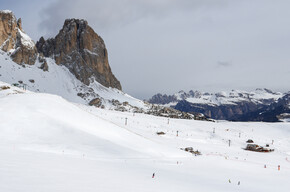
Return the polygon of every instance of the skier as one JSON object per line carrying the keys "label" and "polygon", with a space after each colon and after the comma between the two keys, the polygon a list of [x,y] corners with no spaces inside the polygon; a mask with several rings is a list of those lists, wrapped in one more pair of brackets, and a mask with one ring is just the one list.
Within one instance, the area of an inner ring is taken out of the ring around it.
{"label": "skier", "polygon": [[238,185],[240,185],[240,181],[239,180]]}
{"label": "skier", "polygon": [[231,180],[229,178],[229,183],[231,183]]}
{"label": "skier", "polygon": [[155,173],[153,173],[152,178],[156,177],[155,176]]}

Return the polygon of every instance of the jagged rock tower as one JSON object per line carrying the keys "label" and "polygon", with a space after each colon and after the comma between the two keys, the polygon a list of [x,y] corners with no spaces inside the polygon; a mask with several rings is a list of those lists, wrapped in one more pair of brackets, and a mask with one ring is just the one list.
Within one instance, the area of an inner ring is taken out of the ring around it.
{"label": "jagged rock tower", "polygon": [[45,57],[50,57],[54,59],[56,64],[66,66],[75,77],[88,86],[94,79],[106,87],[118,88],[117,89],[121,90],[121,84],[113,74],[109,65],[108,58],[108,54],[103,39],[97,34],[94,31],[85,20],[73,19],[67,19],[59,33],[55,38],[51,38],[46,41],[42,36],[39,41],[35,44],[27,34],[23,30],[21,24],[21,19],[17,19],[11,11],[5,10],[0,12],[0,49],[8,53],[11,57],[13,61],[19,64],[25,64],[34,65],[37,59],[42,63],[41,68],[45,71],[49,70]]}
{"label": "jagged rock tower", "polygon": [[0,48],[1,50],[9,53],[14,62],[18,63],[19,64],[27,64],[32,65],[35,63],[37,56],[37,51],[36,47],[34,43],[28,35],[26,35],[22,28],[21,23],[21,19],[16,20],[16,18],[11,11],[6,10],[4,11],[0,11]]}
{"label": "jagged rock tower", "polygon": [[122,89],[120,83],[113,74],[109,65],[108,59],[108,55],[103,39],[97,34],[94,31],[88,24],[86,20],[72,19],[67,19],[64,23],[63,27],[55,38],[52,38],[45,40],[42,36],[36,45],[39,53],[46,57],[53,57],[57,64],[61,64],[66,66],[78,79],[87,85],[89,85],[90,81],[92,78],[96,80],[103,85],[107,87],[111,87],[116,88],[120,90]]}

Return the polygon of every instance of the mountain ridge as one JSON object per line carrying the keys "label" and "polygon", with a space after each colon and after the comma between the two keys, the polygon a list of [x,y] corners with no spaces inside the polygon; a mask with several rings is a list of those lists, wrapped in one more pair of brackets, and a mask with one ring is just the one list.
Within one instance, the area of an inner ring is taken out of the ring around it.
{"label": "mountain ridge", "polygon": [[[164,106],[171,107],[181,111],[193,113],[203,113],[207,117],[219,120],[239,120],[243,121],[252,120],[258,120],[258,118],[246,118],[248,114],[269,109],[266,108],[273,104],[286,95],[285,93],[275,92],[265,88],[264,89],[258,88],[254,91],[246,91],[234,90],[226,92],[209,93],[205,92],[195,91],[192,90],[188,92],[180,91],[172,95],[161,94],[157,94],[153,96],[148,101],[149,103],[160,104]],[[272,120],[277,120],[277,118],[273,116]],[[263,118],[263,121],[267,121],[267,119]]]}

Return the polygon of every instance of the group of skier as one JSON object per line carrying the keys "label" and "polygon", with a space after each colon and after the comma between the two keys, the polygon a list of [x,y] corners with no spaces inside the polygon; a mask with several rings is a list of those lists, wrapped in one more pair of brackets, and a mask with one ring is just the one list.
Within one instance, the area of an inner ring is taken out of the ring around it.
{"label": "group of skier", "polygon": [[[239,180],[237,184],[240,185],[240,181]],[[229,183],[231,183],[231,180],[229,178]]]}

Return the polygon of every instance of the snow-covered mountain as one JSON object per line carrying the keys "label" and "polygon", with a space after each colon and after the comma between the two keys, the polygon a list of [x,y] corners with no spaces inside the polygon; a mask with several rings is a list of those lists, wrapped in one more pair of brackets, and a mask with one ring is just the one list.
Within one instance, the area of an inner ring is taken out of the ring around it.
{"label": "snow-covered mountain", "polygon": [[105,46],[103,39],[88,25],[87,21],[78,19],[67,19],[56,37],[45,40],[42,36],[36,44],[24,31],[21,24],[21,19],[17,19],[11,11],[6,10],[0,12],[0,80],[35,92],[56,94],[72,102],[92,105],[96,107],[122,111],[130,111],[140,113],[146,113],[161,116],[190,119],[194,118],[203,119],[207,119],[202,115],[198,115],[194,116],[177,110],[147,103],[122,92],[121,84],[113,74],[108,61],[108,52]]}
{"label": "snow-covered mountain", "polygon": [[258,110],[245,114],[237,116],[232,120],[239,121],[265,121],[270,122],[285,121],[289,121],[290,117],[290,93],[286,94],[281,98],[280,98],[275,102],[274,102],[269,105],[265,106],[262,108]]}
{"label": "snow-covered mountain", "polygon": [[[235,191],[243,192],[256,191],[271,192],[275,191],[284,192],[289,192],[290,162],[290,122],[278,123],[247,122],[242,123],[221,121],[215,122],[175,119],[171,119],[143,114],[136,114],[103,109],[81,104],[71,103],[59,96],[43,93],[36,93],[12,86],[7,83],[0,82],[0,191],[18,192],[23,191],[40,191],[44,192],[59,191],[77,192],[81,191],[92,192],[99,191],[110,192],[119,191],[158,192],[162,191],[171,192],[181,191],[185,192],[200,191],[230,192]],[[247,139],[251,139],[257,144],[263,146],[267,144],[275,152],[261,153],[244,150]],[[202,154],[198,156],[180,149],[192,147],[194,151],[198,151]]]}
{"label": "snow-covered mountain", "polygon": [[[110,107],[109,101],[115,99],[122,103],[127,102],[139,108],[145,108],[145,104],[141,101],[131,97],[121,91],[121,85],[112,73],[108,61],[107,52],[103,41],[88,25],[84,20],[79,20],[71,19],[66,21],[63,28],[56,37],[55,39],[52,38],[46,41],[42,38],[37,44],[22,30],[21,19],[17,20],[13,13],[8,10],[0,11],[0,49],[0,80],[9,83],[27,88],[32,91],[50,93],[59,95],[73,102],[87,103],[97,98],[101,101],[97,104],[101,107]],[[74,57],[70,54],[77,54]]]}
{"label": "snow-covered mountain", "polygon": [[188,93],[181,91],[175,94],[171,95],[166,95],[158,94],[153,96],[149,101],[150,103],[159,104],[170,107],[169,106],[182,111],[195,113],[197,112],[202,113],[212,118],[217,119],[223,119],[232,120],[238,116],[253,112],[264,108],[276,102],[286,94],[278,92],[274,92],[268,89],[257,89],[254,91],[248,92],[246,91],[234,90],[226,92],[210,93],[195,91],[189,91]]}
{"label": "snow-covered mountain", "polygon": [[157,94],[152,97],[149,101],[150,103],[161,104],[169,106],[174,106],[179,102],[177,101],[185,100],[192,103],[206,104],[215,106],[224,105],[235,105],[241,102],[251,102],[257,104],[269,104],[273,102],[271,101],[276,101],[285,94],[278,92],[274,92],[268,89],[260,89],[260,88],[250,92],[238,90],[226,91],[215,93],[211,93],[195,91],[191,91],[187,92],[181,91],[172,95],[167,96],[165,93],[165,95]]}
{"label": "snow-covered mountain", "polygon": [[0,80],[2,81],[34,92],[47,93],[58,95],[66,99],[71,102],[92,105],[96,107],[113,110],[152,114],[159,116],[164,116],[176,118],[182,118],[189,119],[193,118],[200,119],[204,119],[203,115],[197,115],[195,116],[169,108],[150,104],[135,98],[115,88],[106,87],[97,82],[94,78],[89,79],[91,82],[88,86],[79,80],[64,66],[55,64],[54,60],[50,58],[46,58],[46,64],[49,69],[48,71],[41,70],[42,63],[37,60],[34,65],[17,64],[11,60],[10,56],[6,52],[0,51]]}

